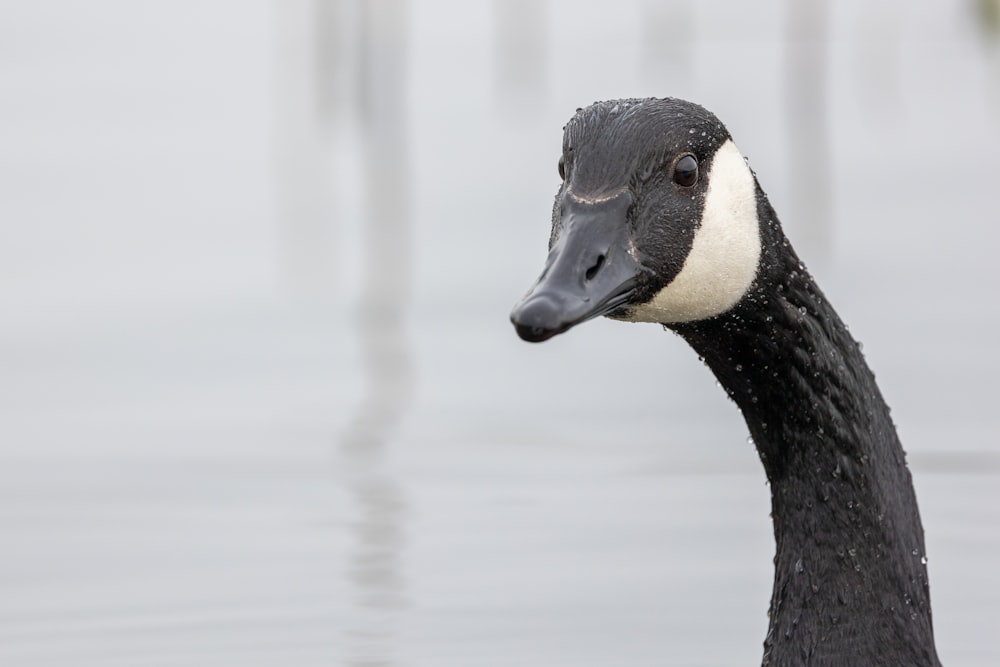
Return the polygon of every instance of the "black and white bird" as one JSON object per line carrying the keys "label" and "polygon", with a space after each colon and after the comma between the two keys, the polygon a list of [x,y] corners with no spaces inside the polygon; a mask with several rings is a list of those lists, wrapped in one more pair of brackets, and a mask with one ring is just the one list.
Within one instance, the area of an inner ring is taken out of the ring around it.
{"label": "black and white bird", "polygon": [[669,98],[606,101],[581,110],[566,124],[559,170],[562,180],[554,205],[548,258],[539,279],[514,309],[510,317],[522,339],[538,343],[596,316],[661,324],[679,334],[701,356],[743,414],[770,483],[776,555],[769,630],[764,643],[763,665],[940,665],[934,644],[923,532],[909,469],[887,407],[858,345],[796,255],[755,176],[720,120],[699,105]]}

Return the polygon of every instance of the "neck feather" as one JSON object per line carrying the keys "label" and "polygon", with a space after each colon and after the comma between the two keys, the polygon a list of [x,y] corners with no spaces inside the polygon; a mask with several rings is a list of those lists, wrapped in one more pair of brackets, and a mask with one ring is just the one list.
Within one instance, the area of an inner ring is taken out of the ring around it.
{"label": "neck feather", "polygon": [[775,575],[764,664],[891,664],[938,665],[933,640],[924,540],[910,473],[887,407],[858,346],[788,245],[765,199],[761,196],[761,219],[766,230],[761,272],[749,294],[730,312],[706,321],[669,325],[697,350],[742,412],[759,453],[772,490],[772,515],[776,542]]}

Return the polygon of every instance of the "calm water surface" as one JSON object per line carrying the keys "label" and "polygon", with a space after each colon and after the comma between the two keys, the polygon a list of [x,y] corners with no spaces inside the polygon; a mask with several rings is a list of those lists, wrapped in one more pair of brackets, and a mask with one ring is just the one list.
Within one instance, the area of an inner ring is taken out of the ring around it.
{"label": "calm water surface", "polygon": [[[505,318],[542,266],[562,125],[575,108],[600,98],[673,94],[702,102],[726,121],[821,284],[864,344],[910,455],[927,537],[939,654],[950,665],[1000,665],[1000,430],[997,419],[996,166],[1000,148],[1000,47],[976,21],[973,3],[934,2],[882,10],[841,2],[818,24],[786,15],[782,3],[618,3],[489,4],[423,0],[366,14],[351,3],[214,3],[180,11],[173,3],[3,4],[0,8],[0,310],[0,665],[308,665],[457,667],[758,664],[766,626],[773,551],[767,485],[738,413],[684,342],[656,327],[597,321],[538,347],[519,342]],[[819,95],[823,113],[801,120],[795,101]],[[820,42],[787,39],[820,25]]]}

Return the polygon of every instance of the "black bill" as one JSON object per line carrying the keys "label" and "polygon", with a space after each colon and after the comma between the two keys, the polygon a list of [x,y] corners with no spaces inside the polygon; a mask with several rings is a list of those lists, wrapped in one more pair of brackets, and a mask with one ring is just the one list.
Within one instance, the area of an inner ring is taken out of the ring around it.
{"label": "black bill", "polygon": [[632,198],[626,190],[613,197],[594,202],[580,200],[566,195],[559,234],[549,253],[543,272],[535,284],[511,312],[511,319],[520,338],[532,342],[541,342],[587,320],[612,313],[627,304],[644,269],[636,262],[630,250],[627,214]]}

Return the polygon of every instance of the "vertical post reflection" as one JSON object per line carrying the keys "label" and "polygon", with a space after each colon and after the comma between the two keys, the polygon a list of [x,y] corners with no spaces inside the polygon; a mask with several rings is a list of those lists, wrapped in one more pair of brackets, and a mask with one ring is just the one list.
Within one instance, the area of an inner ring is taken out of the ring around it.
{"label": "vertical post reflection", "polygon": [[653,88],[648,94],[655,96],[673,96],[686,97],[693,84],[693,52],[696,35],[694,15],[694,8],[685,0],[666,2],[659,0],[643,0],[640,6],[641,18],[640,29],[640,61],[644,79],[653,83]]}
{"label": "vertical post reflection", "polygon": [[830,227],[832,200],[830,186],[830,137],[827,119],[827,95],[828,8],[826,0],[807,0],[788,2],[786,69],[786,100],[788,108],[790,150],[789,187],[794,211],[790,218],[808,221],[801,234],[803,255],[812,258],[814,265],[829,257],[832,238]]}
{"label": "vertical post reflection", "polygon": [[982,33],[985,43],[987,66],[987,91],[992,109],[994,120],[1000,121],[1000,0],[973,0],[976,21]]}
{"label": "vertical post reflection", "polygon": [[357,512],[353,532],[356,538],[348,573],[352,593],[351,620],[346,631],[347,651],[346,664],[352,667],[388,666],[395,663],[393,656],[399,617],[405,605],[405,584],[401,563],[407,502],[402,488],[385,469],[384,450],[409,401],[413,379],[411,358],[404,332],[404,309],[409,296],[411,239],[410,224],[410,195],[404,65],[407,52],[405,3],[401,0],[366,0],[360,3],[361,42],[360,111],[364,171],[363,274],[356,320],[367,385],[360,405],[339,446],[346,467]]}
{"label": "vertical post reflection", "polygon": [[542,0],[493,0],[494,56],[498,89],[502,103],[509,110],[524,112],[536,107],[543,93],[547,69],[546,34],[548,3]]}
{"label": "vertical post reflection", "polygon": [[855,48],[855,76],[865,100],[866,113],[875,114],[875,120],[889,127],[898,122],[901,113],[905,111],[902,101],[900,74],[900,39],[906,7],[895,3],[869,3],[857,16],[857,25],[853,31]]}
{"label": "vertical post reflection", "polygon": [[279,270],[282,283],[295,291],[323,295],[338,283],[335,271],[338,264],[335,257],[336,235],[332,183],[333,129],[329,115],[323,113],[324,83],[329,80],[330,48],[335,42],[329,23],[333,16],[319,11],[319,0],[277,0],[272,4],[275,29],[274,114],[274,135],[273,154],[276,204],[280,247]]}

